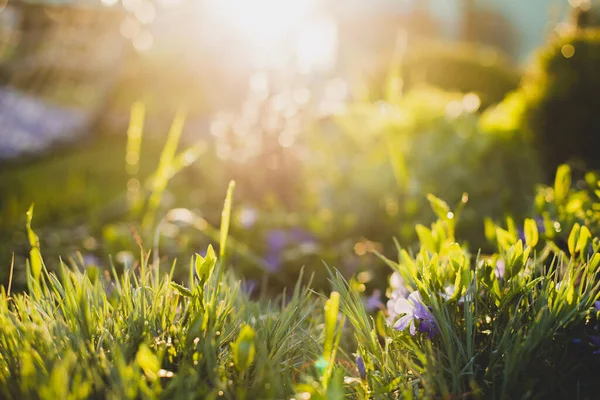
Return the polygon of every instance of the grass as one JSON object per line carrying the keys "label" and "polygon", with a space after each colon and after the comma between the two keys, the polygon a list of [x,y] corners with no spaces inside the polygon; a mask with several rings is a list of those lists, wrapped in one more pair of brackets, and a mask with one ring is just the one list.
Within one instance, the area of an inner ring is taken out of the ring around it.
{"label": "grass", "polygon": [[[0,288],[0,394],[5,398],[39,398],[180,399],[197,398],[264,399],[477,398],[594,398],[600,388],[594,373],[600,365],[599,298],[600,240],[584,225],[576,223],[569,232],[567,250],[559,249],[548,232],[539,229],[535,220],[527,220],[522,235],[513,223],[492,226],[497,252],[487,255],[473,254],[457,243],[454,226],[461,210],[451,210],[440,198],[428,197],[439,219],[429,227],[419,225],[420,248],[399,250],[398,262],[381,256],[395,274],[387,296],[392,299],[379,311],[368,310],[358,282],[329,267],[330,296],[311,291],[311,281],[301,279],[292,290],[273,298],[263,289],[253,295],[231,270],[227,242],[233,186],[224,204],[218,252],[211,245],[203,256],[195,255],[189,262],[189,279],[175,279],[174,270],[183,268],[174,260],[169,271],[162,272],[150,252],[141,248],[139,259],[120,272],[114,267],[104,272],[77,259],[68,265],[61,261],[57,272],[49,272],[38,249],[36,234],[29,228],[31,252],[27,265],[27,293],[16,293]],[[579,193],[570,187],[569,170],[562,170],[554,188],[546,188],[561,205]],[[594,201],[588,207],[595,209],[600,202]]]}

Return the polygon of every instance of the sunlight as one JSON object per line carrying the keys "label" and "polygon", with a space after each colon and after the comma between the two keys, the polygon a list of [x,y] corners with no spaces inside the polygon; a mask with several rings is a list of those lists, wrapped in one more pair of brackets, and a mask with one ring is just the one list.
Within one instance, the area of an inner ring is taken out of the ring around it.
{"label": "sunlight", "polygon": [[244,44],[258,60],[258,65],[271,64],[278,64],[291,56],[296,62],[299,69],[304,72],[327,68],[332,66],[337,44],[337,33],[334,20],[325,16],[319,11],[319,0],[295,0],[291,1],[271,0],[212,0],[209,5],[210,13],[216,21],[220,22],[223,28],[242,40]]}
{"label": "sunlight", "polygon": [[214,13],[229,23],[231,28],[250,41],[262,47],[269,47],[291,34],[314,9],[316,5],[316,0],[296,0],[292,1],[270,0],[214,0],[210,3]]}

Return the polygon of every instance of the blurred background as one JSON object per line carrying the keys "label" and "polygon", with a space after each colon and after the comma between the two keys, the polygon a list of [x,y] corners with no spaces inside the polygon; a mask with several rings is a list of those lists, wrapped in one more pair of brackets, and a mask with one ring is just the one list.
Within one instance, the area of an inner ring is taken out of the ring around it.
{"label": "blurred background", "polygon": [[15,283],[23,282],[29,245],[25,228],[26,211],[35,202],[34,222],[48,269],[58,262],[58,255],[83,268],[130,267],[140,248],[153,249],[162,267],[169,268],[172,257],[183,259],[215,242],[228,180],[237,181],[231,235],[231,263],[253,285],[267,279],[276,287],[293,282],[303,264],[317,276],[317,284],[325,285],[323,261],[369,283],[382,267],[371,250],[394,256],[394,237],[402,247],[415,242],[414,224],[434,221],[425,195],[432,192],[453,207],[469,199],[459,218],[458,233],[475,250],[485,246],[483,217],[499,220],[510,214],[518,220],[535,212],[531,207],[537,183],[551,182],[557,165],[568,161],[577,172],[600,168],[600,121],[595,114],[600,107],[600,6],[587,0],[0,0],[0,282],[6,282],[14,253],[16,268]]}

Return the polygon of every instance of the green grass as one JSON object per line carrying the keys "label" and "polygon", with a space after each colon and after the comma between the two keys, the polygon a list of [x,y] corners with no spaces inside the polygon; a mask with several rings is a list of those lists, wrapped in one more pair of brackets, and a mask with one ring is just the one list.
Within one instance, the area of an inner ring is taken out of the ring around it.
{"label": "green grass", "polygon": [[[566,250],[557,246],[554,235],[538,227],[534,220],[527,220],[522,235],[509,218],[505,227],[491,223],[486,228],[498,250],[492,255],[473,254],[457,242],[454,226],[461,210],[451,210],[442,200],[429,196],[430,203],[439,219],[429,227],[417,226],[421,246],[413,249],[398,248],[398,262],[380,256],[396,275],[387,295],[393,299],[379,311],[367,310],[359,280],[349,279],[329,267],[329,281],[333,292],[328,296],[311,290],[311,281],[301,279],[293,289],[273,298],[263,286],[258,294],[250,295],[232,271],[226,243],[233,190],[229,191],[224,205],[218,253],[210,246],[204,256],[194,255],[187,268],[175,261],[154,260],[151,253],[141,248],[138,260],[126,265],[122,273],[115,268],[103,271],[78,259],[67,265],[61,262],[57,272],[49,272],[37,247],[37,235],[29,228],[31,251],[27,266],[27,291],[19,294],[0,288],[0,395],[6,399],[27,398],[191,399],[218,398],[241,399],[333,399],[462,398],[535,399],[558,398],[593,399],[598,392],[600,296],[600,241],[585,224],[575,223],[568,233]],[[568,169],[562,168],[554,188],[545,188],[558,210],[578,197],[578,190],[571,188]],[[571,205],[554,223],[565,223],[565,214],[596,210],[600,201],[594,199],[576,209]],[[188,269],[189,279],[177,279],[175,270]]]}

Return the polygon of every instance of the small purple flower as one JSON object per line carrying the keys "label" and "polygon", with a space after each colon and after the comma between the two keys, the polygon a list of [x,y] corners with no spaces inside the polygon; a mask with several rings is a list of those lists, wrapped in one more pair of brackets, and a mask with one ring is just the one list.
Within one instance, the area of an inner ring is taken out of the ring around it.
{"label": "small purple flower", "polygon": [[99,266],[100,264],[100,259],[96,256],[92,254],[86,254],[83,258],[84,266],[86,267]]}
{"label": "small purple flower", "polygon": [[311,232],[308,231],[301,228],[296,227],[289,232],[289,236],[290,240],[295,242],[298,243],[314,243],[315,239]]}
{"label": "small purple flower", "polygon": [[397,300],[394,306],[394,310],[398,315],[405,314],[394,323],[394,328],[398,330],[403,330],[409,327],[410,333],[413,337],[416,333],[416,321],[418,321],[425,325],[422,329],[429,332],[430,338],[435,331],[436,327],[435,319],[429,310],[423,303],[419,292],[415,291],[409,295],[408,299],[401,298]]}
{"label": "small purple flower", "polygon": [[537,216],[534,218],[537,226],[538,231],[540,234],[544,234],[545,233],[545,229],[544,218],[540,216]]}
{"label": "small purple flower", "polygon": [[365,309],[368,311],[374,311],[380,309],[382,305],[380,298],[381,298],[381,292],[379,289],[375,289],[372,294],[372,295],[366,298],[365,301]]}
{"label": "small purple flower", "polygon": [[288,239],[285,231],[281,229],[275,229],[268,232],[266,240],[267,244],[270,251],[280,251],[288,244]]}
{"label": "small purple flower", "polygon": [[356,358],[356,365],[361,379],[364,380],[366,379],[367,375],[366,367],[365,366],[364,361],[360,355],[359,354]]}
{"label": "small purple flower", "polygon": [[597,312],[600,312],[600,301],[596,301],[594,304],[595,308],[596,308]]}
{"label": "small purple flower", "polygon": [[278,252],[273,251],[269,251],[265,258],[266,265],[266,269],[270,272],[277,272],[279,269],[281,265],[281,258]]}
{"label": "small purple flower", "polygon": [[306,252],[313,252],[316,245],[316,241],[313,235],[307,231],[299,228],[295,228],[291,230],[277,229],[270,230],[267,234],[266,239],[267,249],[265,259],[267,270],[270,272],[277,272],[281,265],[283,254],[287,247],[295,244],[300,249],[302,249]]}

